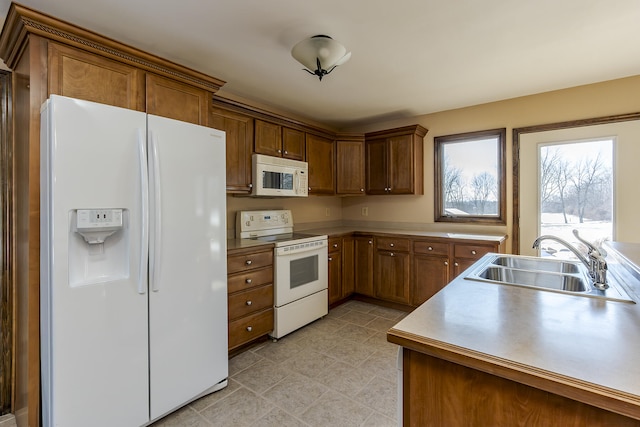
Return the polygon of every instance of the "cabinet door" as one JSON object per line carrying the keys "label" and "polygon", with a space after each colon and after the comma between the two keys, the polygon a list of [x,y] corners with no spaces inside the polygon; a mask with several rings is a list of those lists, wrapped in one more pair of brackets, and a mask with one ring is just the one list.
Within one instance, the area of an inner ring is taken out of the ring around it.
{"label": "cabinet door", "polygon": [[354,238],[350,236],[342,238],[342,297],[345,298],[355,292],[355,262],[354,258],[355,254],[354,249]]}
{"label": "cabinet door", "polygon": [[255,133],[254,150],[256,153],[278,157],[282,157],[282,135],[281,126],[268,122],[256,119],[255,122]]}
{"label": "cabinet door", "polygon": [[336,181],[337,187],[337,194],[364,194],[365,167],[364,138],[357,140],[344,140],[338,139],[336,142],[336,161],[337,165],[336,169],[337,177]]}
{"label": "cabinet door", "polygon": [[366,164],[366,194],[387,194],[388,183],[387,174],[387,144],[385,139],[366,141],[366,152],[365,156]]}
{"label": "cabinet door", "polygon": [[375,296],[381,299],[405,304],[409,304],[410,257],[409,253],[384,251],[376,251],[374,286]]}
{"label": "cabinet door", "polygon": [[327,194],[331,195],[335,194],[335,170],[334,147],[334,141],[327,138],[320,137],[315,135],[306,134],[306,157],[309,169],[309,194]]}
{"label": "cabinet door", "polygon": [[305,132],[285,127],[282,127],[282,147],[283,151],[282,156],[293,160],[304,161],[305,151]]}
{"label": "cabinet door", "polygon": [[367,296],[374,296],[373,285],[373,251],[373,236],[364,236],[362,237],[355,237],[354,241],[355,249],[354,247],[355,256],[354,264],[355,284],[355,292]]}
{"label": "cabinet door", "polygon": [[395,137],[388,138],[388,163],[387,167],[389,179],[389,193],[394,194],[414,194],[414,168],[413,139],[411,135],[404,135]]}
{"label": "cabinet door", "polygon": [[338,301],[342,298],[342,267],[341,252],[334,251],[328,254],[328,303],[332,304]]}
{"label": "cabinet door", "polygon": [[49,94],[54,94],[91,101],[134,110],[145,111],[145,73],[140,69],[93,54],[51,42],[48,49],[49,61],[49,75],[48,80]]}
{"label": "cabinet door", "polygon": [[153,74],[148,73],[146,80],[146,109],[147,113],[164,117],[200,125],[207,126],[207,119],[211,94],[207,91],[187,84]]}
{"label": "cabinet door", "polygon": [[253,134],[253,118],[218,108],[212,108],[209,120],[209,126],[226,132],[226,183],[227,193],[233,193],[246,194],[251,192],[252,188],[252,166]]}
{"label": "cabinet door", "polygon": [[449,273],[450,269],[448,256],[434,256],[415,254],[412,263],[413,273],[411,289],[411,305],[418,306],[424,302],[444,287],[449,281]]}

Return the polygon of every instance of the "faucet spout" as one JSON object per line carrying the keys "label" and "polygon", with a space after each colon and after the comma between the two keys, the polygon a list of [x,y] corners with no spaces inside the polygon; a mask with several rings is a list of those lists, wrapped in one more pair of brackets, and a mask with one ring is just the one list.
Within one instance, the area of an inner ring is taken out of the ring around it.
{"label": "faucet spout", "polygon": [[540,242],[544,240],[553,240],[561,244],[574,253],[579,260],[586,266],[593,281],[593,286],[600,290],[604,290],[608,288],[606,274],[608,267],[605,259],[594,245],[586,241],[579,236],[577,230],[573,230],[574,235],[578,238],[578,240],[586,245],[588,249],[588,253],[586,256],[568,242],[556,236],[550,235],[542,235],[535,239],[532,247],[537,250],[540,246]]}
{"label": "faucet spout", "polygon": [[568,242],[556,236],[550,235],[542,235],[535,239],[532,247],[535,249],[539,249],[540,243],[544,240],[553,240],[561,244],[571,251],[587,268],[591,269],[590,260],[584,255],[576,248]]}

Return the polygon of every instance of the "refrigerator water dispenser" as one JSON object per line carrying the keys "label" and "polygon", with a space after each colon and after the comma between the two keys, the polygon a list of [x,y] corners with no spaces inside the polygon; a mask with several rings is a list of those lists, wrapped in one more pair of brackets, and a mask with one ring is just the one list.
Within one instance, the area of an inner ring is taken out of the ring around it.
{"label": "refrigerator water dispenser", "polygon": [[129,276],[129,234],[127,225],[129,217],[128,210],[124,209],[78,209],[70,211],[69,217],[69,278],[70,286],[74,287],[106,282],[114,280],[120,280]]}

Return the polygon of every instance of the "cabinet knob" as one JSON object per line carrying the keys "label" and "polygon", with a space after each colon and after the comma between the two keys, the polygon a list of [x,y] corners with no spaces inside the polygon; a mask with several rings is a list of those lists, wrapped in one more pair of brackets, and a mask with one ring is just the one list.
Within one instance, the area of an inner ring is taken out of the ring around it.
{"label": "cabinet knob", "polygon": [[368,243],[369,244],[371,245],[373,243],[372,240],[369,240]]}
{"label": "cabinet knob", "polygon": [[362,188],[361,187],[360,192],[364,192],[364,189]]}
{"label": "cabinet knob", "polygon": [[390,256],[393,257],[394,255],[393,251],[392,253],[391,251]]}
{"label": "cabinet knob", "polygon": [[328,261],[332,261],[332,257],[328,257]]}
{"label": "cabinet knob", "polygon": [[251,265],[252,264],[252,260],[246,260],[246,265]]}
{"label": "cabinet knob", "polygon": [[434,250],[433,249],[433,247],[429,246],[428,249],[430,251]]}
{"label": "cabinet knob", "polygon": [[474,250],[472,250],[471,253],[472,255],[476,255],[476,251]]}
{"label": "cabinet knob", "polygon": [[449,264],[448,261],[445,261],[444,264],[446,266],[450,265]]}
{"label": "cabinet knob", "polygon": [[311,187],[308,187],[308,191],[311,191]]}
{"label": "cabinet knob", "polygon": [[247,326],[246,329],[249,333],[250,332],[252,331],[252,326]]}
{"label": "cabinet knob", "polygon": [[248,188],[252,188],[254,186],[251,184],[252,183],[248,184]]}
{"label": "cabinet knob", "polygon": [[286,150],[285,149],[284,154],[288,154],[288,151]]}
{"label": "cabinet knob", "polygon": [[390,243],[390,247],[394,247],[394,243]]}
{"label": "cabinet knob", "polygon": [[249,306],[253,305],[252,304],[252,302],[253,301],[250,300],[246,301],[246,305]]}
{"label": "cabinet knob", "polygon": [[460,265],[458,264],[460,263],[456,262],[455,261],[454,266],[458,267]]}
{"label": "cabinet knob", "polygon": [[282,153],[282,150],[278,149],[277,151],[278,153]]}
{"label": "cabinet knob", "polygon": [[248,278],[245,280],[246,284],[250,284],[252,283],[252,279]]}
{"label": "cabinet knob", "polygon": [[333,245],[334,248],[337,248],[338,246],[337,242],[336,244],[335,242]]}

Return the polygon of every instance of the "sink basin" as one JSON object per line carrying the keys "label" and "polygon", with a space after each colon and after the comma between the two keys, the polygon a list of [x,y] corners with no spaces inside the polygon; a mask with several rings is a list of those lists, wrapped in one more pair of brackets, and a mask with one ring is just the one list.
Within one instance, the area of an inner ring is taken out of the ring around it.
{"label": "sink basin", "polygon": [[500,256],[491,262],[496,265],[518,269],[565,273],[580,273],[580,266],[575,263],[565,261],[553,260],[548,260],[536,258],[505,256]]}
{"label": "sink basin", "polygon": [[609,280],[609,288],[605,290],[599,290],[591,285],[592,281],[585,266],[581,262],[557,259],[503,254],[487,253],[463,274],[465,279],[492,283],[503,285],[510,285],[560,293],[634,303],[624,290],[613,281]]}
{"label": "sink basin", "polygon": [[[591,289],[590,285],[586,282],[584,278],[578,275],[563,274],[535,271],[531,271],[509,268],[503,268],[496,266],[489,266],[477,276],[485,279],[512,284],[540,287],[571,292],[585,292]],[[577,267],[574,265],[568,264],[568,266]]]}

